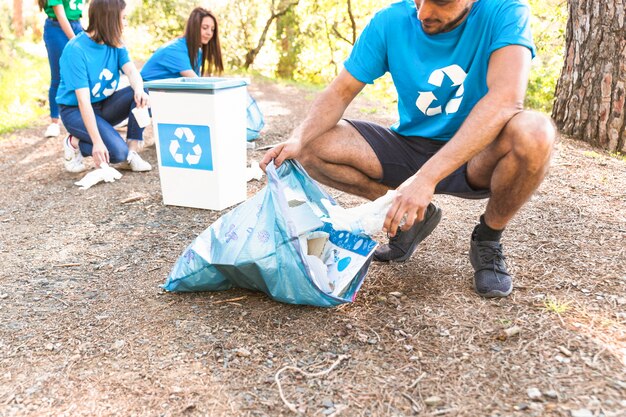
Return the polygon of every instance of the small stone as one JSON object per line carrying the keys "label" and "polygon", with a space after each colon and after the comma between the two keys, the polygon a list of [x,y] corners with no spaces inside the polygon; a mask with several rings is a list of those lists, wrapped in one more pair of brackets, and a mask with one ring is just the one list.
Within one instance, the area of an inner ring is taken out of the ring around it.
{"label": "small stone", "polygon": [[542,393],[541,392],[538,388],[534,387],[527,389],[527,394],[530,399],[534,401],[541,401],[542,397]]}
{"label": "small stone", "polygon": [[324,398],[322,402],[322,405],[327,408],[331,408],[335,406],[334,405],[333,401],[329,398]]}
{"label": "small stone", "polygon": [[524,403],[518,403],[520,404],[516,404],[513,408],[517,411],[521,411],[525,410],[529,408],[528,404]]}
{"label": "small stone", "polygon": [[54,349],[54,345],[51,343],[49,343],[45,345],[45,349],[51,351],[55,350]]}
{"label": "small stone", "polygon": [[388,294],[394,297],[399,298],[403,295],[401,292],[400,292],[391,292]]}
{"label": "small stone", "polygon": [[404,345],[404,349],[408,352],[413,350],[413,346],[411,345]]}
{"label": "small stone", "polygon": [[560,352],[564,354],[565,356],[570,357],[572,356],[572,352],[568,349],[563,346],[559,346],[558,348]]}
{"label": "small stone", "polygon": [[252,353],[248,350],[244,348],[238,348],[236,351],[237,356],[244,357],[249,357],[251,354]]}
{"label": "small stone", "polygon": [[3,293],[1,294],[0,295],[0,299],[4,299],[8,298],[8,294],[7,293]]}
{"label": "small stone", "polygon": [[419,361],[419,356],[412,356],[409,358],[409,362],[410,361],[414,362]]}
{"label": "small stone", "polygon": [[367,343],[371,345],[373,345],[377,343],[377,339],[375,338],[371,338],[367,340]]}
{"label": "small stone", "polygon": [[112,349],[118,350],[122,348],[125,344],[125,341],[120,339],[115,342],[112,347],[114,348]]}
{"label": "small stone", "polygon": [[442,401],[442,399],[440,397],[436,396],[431,396],[424,399],[424,403],[428,406],[434,406],[439,405]]}
{"label": "small stone", "polygon": [[587,409],[580,409],[576,410],[570,410],[570,416],[573,417],[593,417],[593,413],[589,410]]}
{"label": "small stone", "polygon": [[569,363],[572,361],[569,358],[561,356],[562,355],[556,355],[554,359],[562,363]]}
{"label": "small stone", "polygon": [[547,398],[554,399],[558,399],[558,393],[554,390],[548,390],[543,393]]}

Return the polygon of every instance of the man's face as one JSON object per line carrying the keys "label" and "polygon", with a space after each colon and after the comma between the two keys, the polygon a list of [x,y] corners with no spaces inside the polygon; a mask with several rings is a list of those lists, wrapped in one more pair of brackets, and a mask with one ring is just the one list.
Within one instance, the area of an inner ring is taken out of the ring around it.
{"label": "man's face", "polygon": [[447,32],[458,26],[467,16],[473,4],[476,0],[414,0],[418,11],[418,18],[422,25],[423,31],[430,35]]}

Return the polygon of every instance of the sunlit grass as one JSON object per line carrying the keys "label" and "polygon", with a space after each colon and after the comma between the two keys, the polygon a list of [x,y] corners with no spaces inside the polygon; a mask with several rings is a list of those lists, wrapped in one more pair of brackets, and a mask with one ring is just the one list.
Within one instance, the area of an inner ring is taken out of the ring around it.
{"label": "sunlit grass", "polygon": [[0,135],[16,129],[26,127],[34,123],[44,115],[48,113],[47,96],[47,89],[49,85],[49,69],[46,57],[40,53],[40,49],[33,44],[9,43],[9,48],[0,50],[0,62],[5,63],[0,65],[0,116]]}
{"label": "sunlit grass", "polygon": [[547,311],[553,313],[560,315],[568,311],[570,307],[570,302],[561,302],[554,298],[548,298],[544,301],[544,305]]}

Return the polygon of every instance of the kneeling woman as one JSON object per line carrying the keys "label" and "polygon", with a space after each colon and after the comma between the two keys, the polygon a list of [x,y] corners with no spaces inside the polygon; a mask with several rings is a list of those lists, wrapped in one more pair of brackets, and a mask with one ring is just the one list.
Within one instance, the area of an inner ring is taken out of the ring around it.
{"label": "kneeling woman", "polygon": [[[131,110],[136,107],[147,107],[149,98],[143,87],[143,82],[137,69],[130,59],[122,38],[125,21],[125,0],[92,0],[89,5],[89,25],[86,31],[73,38],[64,49],[60,61],[61,82],[57,96],[62,120],[70,135],[64,140],[65,168],[71,172],[80,172],[86,169],[83,160],[83,156],[92,156],[97,167],[104,163],[121,163],[119,168],[137,171],[151,171],[151,165],[142,159],[137,152],[143,139],[143,129],[138,124]],[[127,140],[123,139],[113,126],[121,122],[128,117]],[[130,86],[116,91],[120,76],[120,69],[129,78]]]}

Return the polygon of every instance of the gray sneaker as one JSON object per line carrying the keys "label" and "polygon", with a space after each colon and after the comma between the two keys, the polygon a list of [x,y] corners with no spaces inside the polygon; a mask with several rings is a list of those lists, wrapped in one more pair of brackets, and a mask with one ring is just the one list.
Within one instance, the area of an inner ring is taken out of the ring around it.
{"label": "gray sneaker", "polygon": [[479,295],[487,298],[500,297],[507,297],[512,291],[513,287],[512,282],[512,278],[508,271],[504,262],[505,258],[502,245],[498,242],[490,241],[476,241],[475,238],[477,225],[472,234],[469,254],[471,263],[475,271],[474,276],[474,289]]}
{"label": "gray sneaker", "polygon": [[389,239],[389,243],[378,247],[374,253],[373,260],[380,262],[404,262],[410,257],[419,243],[429,236],[441,220],[442,213],[441,209],[437,208],[434,204],[430,203],[426,211],[424,218],[421,222],[415,223],[408,231],[402,231],[398,229],[396,235]]}

